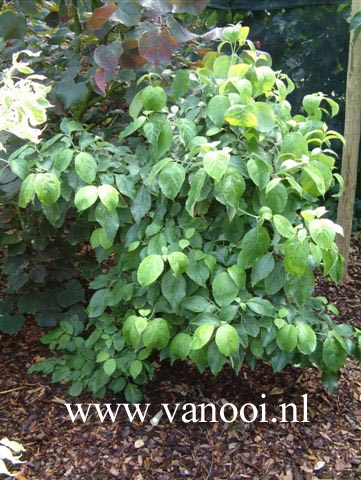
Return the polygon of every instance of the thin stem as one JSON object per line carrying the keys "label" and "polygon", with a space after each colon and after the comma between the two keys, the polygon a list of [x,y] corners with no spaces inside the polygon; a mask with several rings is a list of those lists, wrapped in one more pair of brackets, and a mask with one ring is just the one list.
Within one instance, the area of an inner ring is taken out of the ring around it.
{"label": "thin stem", "polygon": [[74,22],[74,26],[75,32],[77,35],[81,34],[83,30],[82,28],[82,24],[81,24],[78,10],[77,5],[77,0],[72,0],[72,11]]}
{"label": "thin stem", "polygon": [[238,208],[239,211],[247,215],[256,219],[260,218],[258,217],[260,216],[257,216],[246,211],[240,208]]}

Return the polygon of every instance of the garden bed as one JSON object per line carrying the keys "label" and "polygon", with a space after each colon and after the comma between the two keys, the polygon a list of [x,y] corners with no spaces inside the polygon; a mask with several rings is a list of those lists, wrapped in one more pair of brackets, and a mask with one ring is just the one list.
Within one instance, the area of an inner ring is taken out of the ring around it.
{"label": "garden bed", "polygon": [[[174,369],[164,365],[152,382],[145,387],[145,401],[152,404],[151,412],[156,414],[160,403],[210,402],[221,405],[224,400],[239,406],[249,401],[257,405],[263,402],[260,394],[265,393],[268,412],[277,414],[281,402],[302,403],[301,395],[308,394],[308,407],[309,423],[212,423],[184,424],[179,416],[172,425],[161,421],[158,427],[152,427],[150,423],[131,423],[123,416],[113,424],[107,421],[102,424],[94,416],[85,424],[78,422],[72,424],[66,412],[64,402],[124,402],[123,398],[108,396],[105,401],[86,396],[73,400],[65,394],[65,386],[48,384],[48,378],[37,374],[27,376],[26,371],[30,363],[48,355],[47,348],[39,344],[40,329],[28,321],[17,337],[6,337],[2,340],[0,358],[0,435],[22,442],[27,450],[25,457],[27,462],[21,468],[20,480],[94,479],[171,480],[180,478],[216,480],[241,479],[279,480],[344,479],[355,480],[361,478],[361,366],[353,361],[348,362],[342,373],[338,394],[334,396],[322,387],[319,374],[313,369],[301,370],[291,367],[275,375],[268,366],[260,363],[254,372],[245,366],[238,377],[227,367],[216,379],[209,373],[200,375],[193,367],[178,363]],[[317,292],[327,296],[339,307],[342,321],[361,327],[361,241],[356,239],[353,244],[350,280],[347,284],[336,286],[320,281]]]}

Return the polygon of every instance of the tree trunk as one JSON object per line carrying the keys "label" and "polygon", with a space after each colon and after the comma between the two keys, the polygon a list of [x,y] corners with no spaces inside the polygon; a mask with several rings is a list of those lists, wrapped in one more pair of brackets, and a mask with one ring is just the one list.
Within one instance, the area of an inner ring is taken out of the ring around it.
{"label": "tree trunk", "polygon": [[[346,98],[345,132],[344,133],[346,144],[343,151],[342,164],[342,175],[345,181],[344,192],[339,201],[338,210],[337,223],[343,227],[344,233],[344,237],[338,237],[338,245],[341,253],[345,259],[345,275],[347,272],[352,226],[354,204],[357,179],[357,171],[359,152],[361,121],[361,33],[357,34],[353,31],[350,38]],[[361,0],[352,0],[352,16],[361,10]]]}

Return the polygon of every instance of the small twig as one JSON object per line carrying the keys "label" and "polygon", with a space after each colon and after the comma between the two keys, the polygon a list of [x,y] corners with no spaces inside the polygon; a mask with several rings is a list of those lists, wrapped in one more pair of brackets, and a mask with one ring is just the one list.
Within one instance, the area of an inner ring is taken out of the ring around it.
{"label": "small twig", "polygon": [[1,391],[0,394],[1,395],[9,393],[20,390],[24,389],[31,386],[38,386],[41,384],[28,384],[23,386],[12,388],[14,389],[4,390],[6,391]]}

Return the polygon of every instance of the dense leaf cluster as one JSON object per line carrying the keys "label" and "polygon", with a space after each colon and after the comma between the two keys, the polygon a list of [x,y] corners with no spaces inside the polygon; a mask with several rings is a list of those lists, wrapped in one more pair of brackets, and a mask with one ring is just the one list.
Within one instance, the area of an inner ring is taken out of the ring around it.
{"label": "dense leaf cluster", "polygon": [[[109,386],[115,393],[124,390],[128,400],[137,401],[141,394],[138,387],[152,375],[157,351],[161,360],[192,360],[201,371],[209,367],[215,375],[228,363],[237,373],[245,361],[253,368],[258,358],[269,361],[277,372],[289,364],[305,366],[315,365],[322,370],[325,383],[332,388],[337,380],[337,373],[349,355],[360,356],[360,331],[349,325],[335,325],[330,315],[338,312],[324,297],[312,297],[315,271],[338,282],[342,275],[343,263],[334,240],[340,228],[324,216],[327,210],[319,204],[326,192],[342,181],[334,171],[335,159],[331,143],[343,137],[326,127],[322,117],[336,114],[338,109],[333,100],[321,94],[305,96],[302,114],[293,115],[287,97],[294,87],[288,76],[273,70],[269,55],[258,51],[247,39],[248,28],[228,27],[218,51],[208,53],[197,70],[180,70],[156,83],[151,76],[143,77],[130,105],[128,120],[119,128],[118,139],[110,143],[95,135],[73,120],[63,120],[58,134],[36,151],[23,148],[11,155],[11,168],[21,179],[19,207],[41,210],[52,227],[66,233],[68,220],[83,225],[102,271],[91,279],[89,286],[94,292],[89,301],[87,327],[76,312],[61,319],[58,327],[42,339],[55,351],[68,351],[64,356],[56,356],[33,368],[53,374],[53,380],[71,382],[71,393],[76,396],[86,387],[101,396]],[[62,297],[63,304],[73,305],[82,299],[71,299],[77,290],[70,285]],[[231,54],[221,53],[225,45]]]}

